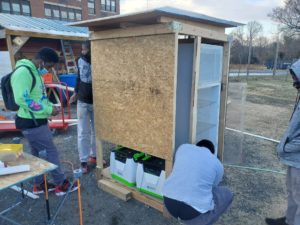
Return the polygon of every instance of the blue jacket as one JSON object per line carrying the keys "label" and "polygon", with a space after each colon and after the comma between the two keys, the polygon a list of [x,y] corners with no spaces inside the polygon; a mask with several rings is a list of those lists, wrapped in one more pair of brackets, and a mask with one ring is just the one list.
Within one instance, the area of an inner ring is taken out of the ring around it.
{"label": "blue jacket", "polygon": [[[278,146],[277,147],[278,156],[281,162],[284,164],[300,169],[300,108],[299,99],[298,99],[293,113],[289,122],[289,124]],[[291,69],[294,73],[299,81],[300,81],[300,59],[291,66]]]}

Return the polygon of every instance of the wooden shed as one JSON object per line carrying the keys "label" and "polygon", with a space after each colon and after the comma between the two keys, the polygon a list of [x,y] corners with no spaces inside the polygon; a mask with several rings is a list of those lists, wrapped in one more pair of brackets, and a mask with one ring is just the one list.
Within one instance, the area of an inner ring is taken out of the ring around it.
{"label": "wooden shed", "polygon": [[[93,84],[96,132],[98,143],[98,170],[103,176],[100,181],[104,189],[126,199],[124,187],[116,188],[117,183],[110,179],[106,170],[102,170],[102,159],[103,155],[101,141],[106,141],[138,150],[165,160],[166,175],[170,173],[172,167],[174,152],[179,145],[185,143],[195,143],[201,139],[211,139],[218,150],[218,156],[222,159],[224,135],[229,59],[229,42],[224,28],[235,27],[241,24],[191,12],[168,7],[143,12],[110,17],[74,23],[73,25],[88,26],[91,32],[92,50]],[[132,189],[126,187],[130,195],[137,199],[146,203],[159,210],[163,210],[162,202]]]}
{"label": "wooden shed", "polygon": [[[63,59],[66,61],[67,58],[64,54],[63,48],[65,49],[72,44],[72,51],[74,56],[79,56],[81,51],[81,42],[87,40],[89,36],[88,29],[81,27],[73,27],[66,25],[68,22],[33,17],[0,13],[0,51],[8,51],[10,58],[10,64],[13,69],[15,65],[15,61],[21,58],[27,58],[32,59],[39,49],[46,46],[54,49],[59,52]],[[68,64],[67,62],[62,63]]]}

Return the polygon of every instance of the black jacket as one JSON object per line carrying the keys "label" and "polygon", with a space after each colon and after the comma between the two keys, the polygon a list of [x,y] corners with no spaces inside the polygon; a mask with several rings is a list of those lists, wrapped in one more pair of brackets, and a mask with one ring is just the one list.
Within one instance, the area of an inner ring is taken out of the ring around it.
{"label": "black jacket", "polygon": [[90,104],[93,104],[92,84],[92,77],[91,68],[90,57],[81,56],[78,60],[78,75],[76,80],[76,84],[75,91],[77,93],[78,99],[82,102]]}

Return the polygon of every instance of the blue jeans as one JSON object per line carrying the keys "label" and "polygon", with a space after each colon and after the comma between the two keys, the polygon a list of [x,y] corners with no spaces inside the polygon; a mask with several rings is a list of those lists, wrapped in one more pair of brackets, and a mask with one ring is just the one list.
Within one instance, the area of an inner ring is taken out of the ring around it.
{"label": "blue jeans", "polygon": [[95,133],[94,120],[94,116],[93,105],[91,104],[84,103],[80,101],[78,101],[77,106],[77,110],[78,124],[77,128],[78,138],[78,145],[79,157],[81,162],[87,162],[89,157],[89,156],[94,157],[96,157],[96,140]]}
{"label": "blue jeans", "polygon": [[[39,127],[22,130],[22,133],[27,140],[28,140],[31,150],[32,155],[39,157],[39,152],[42,151],[46,151],[46,160],[49,162],[54,164],[58,166],[58,168],[50,172],[56,185],[60,185],[64,182],[65,176],[61,169],[58,152],[56,147],[53,142],[52,134],[47,124],[46,124]],[[37,184],[42,184],[44,180],[42,175],[34,178],[34,183]]]}
{"label": "blue jeans", "polygon": [[290,225],[299,225],[300,223],[300,169],[294,167],[288,166],[286,183],[287,187],[288,197],[288,205],[286,213],[286,222]]}

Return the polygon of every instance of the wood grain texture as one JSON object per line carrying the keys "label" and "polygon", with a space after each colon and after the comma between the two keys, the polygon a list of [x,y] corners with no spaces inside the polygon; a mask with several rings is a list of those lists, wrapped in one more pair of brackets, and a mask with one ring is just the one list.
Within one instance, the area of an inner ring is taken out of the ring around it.
{"label": "wood grain texture", "polygon": [[134,149],[142,151],[155,156],[166,159],[172,159],[173,148],[174,108],[174,84],[176,81],[175,69],[176,51],[176,41],[174,33],[148,36],[100,40],[92,41],[93,92],[94,93],[95,121],[98,139],[125,146]]}
{"label": "wood grain texture", "polygon": [[36,176],[44,174],[56,168],[57,168],[57,166],[42,159],[38,158],[26,153],[22,153],[25,155],[22,159],[15,161],[9,162],[8,165],[9,166],[26,165],[30,165],[30,171],[28,172],[19,173],[10,175],[5,175],[0,177],[0,190],[9,187],[26,180],[31,179]]}
{"label": "wood grain texture", "polygon": [[124,201],[127,201],[132,198],[132,194],[131,191],[128,190],[122,186],[110,181],[111,180],[101,179],[98,182],[98,187],[107,192],[115,196]]}
{"label": "wood grain texture", "polygon": [[230,47],[228,42],[227,42],[225,43],[224,44],[223,59],[222,80],[221,98],[220,101],[220,109],[219,122],[220,120],[219,129],[219,137],[218,152],[218,156],[221,161],[223,161],[224,140],[226,122],[227,104],[228,85],[228,81],[230,54]]}

